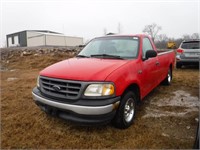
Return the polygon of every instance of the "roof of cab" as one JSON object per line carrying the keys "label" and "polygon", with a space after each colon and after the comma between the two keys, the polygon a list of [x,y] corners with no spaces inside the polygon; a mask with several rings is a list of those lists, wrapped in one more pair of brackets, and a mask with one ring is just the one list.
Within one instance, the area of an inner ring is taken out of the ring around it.
{"label": "roof of cab", "polygon": [[140,37],[149,37],[149,35],[145,34],[131,34],[125,35],[116,34],[112,35],[108,35],[97,37],[94,39],[98,38],[111,37],[131,37],[135,36]]}

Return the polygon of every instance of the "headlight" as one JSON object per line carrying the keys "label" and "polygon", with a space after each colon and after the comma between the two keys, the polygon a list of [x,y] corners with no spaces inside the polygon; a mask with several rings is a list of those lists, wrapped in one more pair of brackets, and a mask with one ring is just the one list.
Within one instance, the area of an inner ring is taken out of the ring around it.
{"label": "headlight", "polygon": [[86,89],[84,93],[85,96],[106,96],[113,95],[115,90],[114,87],[114,85],[112,84],[90,84]]}
{"label": "headlight", "polygon": [[40,85],[40,76],[38,76],[37,79],[37,86],[39,89]]}

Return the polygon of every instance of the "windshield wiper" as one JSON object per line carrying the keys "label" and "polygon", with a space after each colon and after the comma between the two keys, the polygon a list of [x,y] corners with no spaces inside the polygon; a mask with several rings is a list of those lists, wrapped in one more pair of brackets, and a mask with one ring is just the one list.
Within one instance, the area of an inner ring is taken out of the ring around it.
{"label": "windshield wiper", "polygon": [[75,57],[87,58],[89,58],[89,56],[83,55],[78,55]]}
{"label": "windshield wiper", "polygon": [[91,57],[97,57],[104,58],[117,59],[124,59],[122,58],[121,57],[116,55],[102,54],[94,54],[96,55],[91,55]]}

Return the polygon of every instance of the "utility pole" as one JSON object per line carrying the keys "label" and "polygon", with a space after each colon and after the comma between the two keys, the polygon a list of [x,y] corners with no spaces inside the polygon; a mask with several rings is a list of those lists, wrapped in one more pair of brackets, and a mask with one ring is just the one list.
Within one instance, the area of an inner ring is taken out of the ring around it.
{"label": "utility pole", "polygon": [[103,30],[105,36],[107,33],[107,29],[105,28]]}
{"label": "utility pole", "polygon": [[118,29],[118,34],[121,34],[122,30],[122,27],[120,21],[118,24],[117,31]]}

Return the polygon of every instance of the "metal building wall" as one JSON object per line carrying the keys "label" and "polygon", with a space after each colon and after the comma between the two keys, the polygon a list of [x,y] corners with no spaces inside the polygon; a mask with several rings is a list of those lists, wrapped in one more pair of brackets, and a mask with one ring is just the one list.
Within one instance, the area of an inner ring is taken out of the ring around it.
{"label": "metal building wall", "polygon": [[46,45],[51,46],[65,46],[66,45],[65,42],[65,36],[61,36],[57,35],[59,36],[55,35],[46,35]]}
{"label": "metal building wall", "polygon": [[77,37],[64,36],[64,35],[56,33],[50,33],[40,32],[32,30],[25,30],[27,31],[23,31],[7,35],[7,47],[19,46],[23,47],[25,46],[29,47],[38,46],[73,46],[82,45],[83,43],[83,38]]}
{"label": "metal building wall", "polygon": [[37,46],[45,46],[45,35],[38,32],[32,32],[28,31],[27,34],[27,45],[28,47]]}
{"label": "metal building wall", "polygon": [[83,43],[83,38],[77,37],[67,37],[63,35],[49,34],[42,33],[36,32],[27,32],[27,46],[73,46],[82,45]]}
{"label": "metal building wall", "polygon": [[77,37],[65,37],[65,40],[66,44],[65,42],[66,46],[73,46],[82,45],[83,43],[83,38]]}

